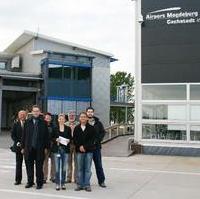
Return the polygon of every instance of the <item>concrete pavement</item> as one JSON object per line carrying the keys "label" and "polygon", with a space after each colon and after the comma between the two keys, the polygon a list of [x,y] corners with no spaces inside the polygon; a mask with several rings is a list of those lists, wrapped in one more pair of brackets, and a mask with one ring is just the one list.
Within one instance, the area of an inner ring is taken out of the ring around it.
{"label": "concrete pavement", "polygon": [[102,154],[107,157],[128,157],[131,153],[132,155],[132,151],[130,151],[128,147],[129,138],[131,138],[133,137],[129,135],[127,136],[121,136],[114,139],[108,142],[103,144],[102,147]]}
{"label": "concrete pavement", "polygon": [[93,171],[92,184],[93,191],[90,194],[84,191],[78,192],[74,192],[75,185],[73,184],[67,185],[67,190],[58,192],[54,190],[55,185],[51,183],[46,184],[43,190],[37,191],[33,188],[28,190],[24,188],[26,181],[26,177],[24,172],[23,186],[14,186],[13,183],[14,182],[15,162],[14,154],[5,149],[0,149],[0,196],[4,199],[20,198],[21,199],[42,199],[54,198],[67,199],[169,199],[173,198],[178,199],[199,199],[200,195],[200,191],[199,187],[200,183],[200,158],[157,156],[147,156],[139,155],[127,158],[123,157],[104,157],[103,160],[107,179],[106,182],[109,188],[103,189],[97,185],[95,174]]}

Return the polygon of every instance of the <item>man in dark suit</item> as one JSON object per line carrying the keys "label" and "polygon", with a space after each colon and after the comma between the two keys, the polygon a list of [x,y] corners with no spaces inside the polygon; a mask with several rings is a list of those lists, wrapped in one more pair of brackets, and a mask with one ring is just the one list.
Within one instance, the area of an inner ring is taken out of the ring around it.
{"label": "man in dark suit", "polygon": [[24,126],[24,130],[22,138],[22,152],[25,156],[26,161],[27,165],[27,170],[28,182],[26,186],[25,187],[27,188],[31,188],[34,184],[34,164],[35,162],[36,172],[36,181],[37,185],[36,189],[42,189],[43,187],[43,182],[44,178],[43,171],[43,166],[45,155],[47,152],[49,148],[49,137],[48,128],[46,122],[40,117],[41,113],[39,106],[35,105],[32,108],[32,114],[33,116],[26,121]]}
{"label": "man in dark suit", "polygon": [[12,139],[14,142],[13,148],[16,153],[16,168],[15,181],[15,185],[20,185],[22,180],[22,170],[23,158],[23,154],[21,152],[21,146],[22,136],[24,128],[24,124],[26,119],[26,111],[22,110],[18,112],[18,117],[16,121],[14,123],[13,127],[11,131],[11,135]]}

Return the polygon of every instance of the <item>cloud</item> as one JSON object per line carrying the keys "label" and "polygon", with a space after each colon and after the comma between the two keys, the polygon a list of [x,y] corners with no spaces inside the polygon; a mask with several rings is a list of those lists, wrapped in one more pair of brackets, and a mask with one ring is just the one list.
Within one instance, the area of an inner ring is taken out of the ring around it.
{"label": "cloud", "polygon": [[0,1],[0,14],[1,12],[0,25],[1,29],[0,34],[0,50],[2,50],[20,34],[22,33],[24,29],[35,31],[39,28],[40,33],[60,38],[61,39],[78,43],[113,53],[119,61],[112,64],[112,72],[123,70],[130,72],[134,72],[134,12],[133,3],[129,0],[49,0],[42,1],[38,0],[8,0],[6,1]]}

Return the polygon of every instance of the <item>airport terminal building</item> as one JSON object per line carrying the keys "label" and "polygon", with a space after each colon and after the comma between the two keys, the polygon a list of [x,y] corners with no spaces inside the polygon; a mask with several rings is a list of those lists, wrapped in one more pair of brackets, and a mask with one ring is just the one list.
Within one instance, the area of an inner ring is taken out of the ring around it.
{"label": "airport terminal building", "polygon": [[135,119],[136,119],[135,133],[136,139],[143,147],[144,154],[160,154],[183,155],[189,155],[200,156],[200,0],[137,0],[136,13],[137,20],[136,25],[136,111]]}
{"label": "airport terminal building", "polygon": [[17,111],[21,109],[30,109],[31,105],[36,103],[40,105],[43,111],[48,111],[55,115],[62,112],[66,113],[70,110],[75,110],[77,115],[91,105],[95,108],[97,114],[102,120],[105,126],[109,126],[110,104],[110,63],[115,60],[112,54],[80,45],[53,38],[40,34],[33,33],[33,32],[26,31],[21,35],[2,52],[0,54],[0,127],[4,129],[10,128]]}

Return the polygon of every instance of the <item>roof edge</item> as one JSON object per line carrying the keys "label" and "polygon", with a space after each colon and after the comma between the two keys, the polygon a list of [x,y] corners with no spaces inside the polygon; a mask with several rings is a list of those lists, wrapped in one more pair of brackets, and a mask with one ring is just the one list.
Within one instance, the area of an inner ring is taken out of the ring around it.
{"label": "roof edge", "polygon": [[[25,30],[22,34],[17,37],[13,42],[4,49],[4,52],[9,52],[12,47],[12,46],[16,45],[17,42],[24,36],[30,36],[30,38],[26,43],[37,37],[42,39],[50,41],[56,43],[69,46],[80,49],[84,50],[98,54],[103,55],[107,57],[114,57],[114,55],[110,53],[100,50],[88,47],[84,45],[78,44],[71,42],[70,42],[56,38],[42,34],[34,32],[27,30]],[[19,45],[18,49],[24,45],[17,44]]]}

